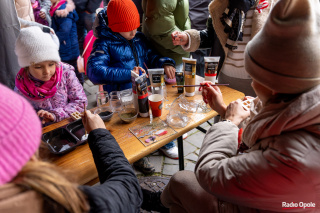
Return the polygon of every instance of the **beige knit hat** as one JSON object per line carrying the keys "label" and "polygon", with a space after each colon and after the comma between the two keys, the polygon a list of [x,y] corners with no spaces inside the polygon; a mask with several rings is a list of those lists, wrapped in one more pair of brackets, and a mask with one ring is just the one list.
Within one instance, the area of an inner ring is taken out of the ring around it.
{"label": "beige knit hat", "polygon": [[15,48],[15,52],[18,58],[18,62],[21,67],[27,67],[34,63],[37,63],[45,61],[51,61],[60,62],[61,60],[59,54],[59,41],[56,35],[51,33],[45,33],[41,28],[36,26],[31,26],[33,27],[29,27],[21,29],[20,33],[16,41]]}
{"label": "beige knit hat", "polygon": [[245,51],[245,67],[247,71],[253,79],[270,89],[278,93],[297,94],[305,91],[320,84],[320,11],[319,0],[280,0],[273,8],[263,28],[248,44]]}

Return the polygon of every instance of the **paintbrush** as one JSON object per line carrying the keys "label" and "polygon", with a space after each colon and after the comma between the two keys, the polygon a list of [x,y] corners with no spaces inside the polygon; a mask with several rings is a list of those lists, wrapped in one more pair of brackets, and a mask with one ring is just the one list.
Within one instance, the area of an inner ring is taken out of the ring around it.
{"label": "paintbrush", "polygon": [[143,63],[145,66],[148,71],[148,68],[146,64],[145,63],[144,61]]}
{"label": "paintbrush", "polygon": [[[174,85],[171,87],[199,87],[206,86],[208,85]],[[227,86],[230,84],[209,84],[212,86]]]}

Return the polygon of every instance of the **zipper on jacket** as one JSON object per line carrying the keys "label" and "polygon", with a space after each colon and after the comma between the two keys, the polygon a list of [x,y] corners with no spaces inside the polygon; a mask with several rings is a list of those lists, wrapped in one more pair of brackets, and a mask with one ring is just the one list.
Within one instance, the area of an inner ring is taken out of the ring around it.
{"label": "zipper on jacket", "polygon": [[137,66],[139,66],[139,62],[138,57],[135,50],[134,45],[132,40],[132,42],[128,41],[128,43],[129,43],[131,48],[133,52],[134,57],[137,64]]}
{"label": "zipper on jacket", "polygon": [[134,48],[133,41],[132,42],[125,39],[124,37],[120,36],[113,32],[115,36],[119,38],[119,39],[123,39],[127,42],[128,42],[131,48],[136,62],[137,66],[139,66],[139,62],[137,54]]}

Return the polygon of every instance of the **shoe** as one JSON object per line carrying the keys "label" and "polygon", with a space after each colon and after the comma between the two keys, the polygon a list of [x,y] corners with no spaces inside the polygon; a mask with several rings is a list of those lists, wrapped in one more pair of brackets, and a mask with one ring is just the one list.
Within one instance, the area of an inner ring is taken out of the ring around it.
{"label": "shoe", "polygon": [[142,188],[143,198],[143,202],[141,206],[142,209],[149,211],[156,211],[162,213],[168,213],[170,212],[169,209],[162,205],[160,197],[162,192],[161,191],[155,192]]}
{"label": "shoe", "polygon": [[188,137],[188,133],[184,133],[186,134],[183,134],[182,138],[183,136],[183,139],[186,139]]}
{"label": "shoe", "polygon": [[155,172],[155,170],[154,166],[150,163],[148,158],[146,157],[144,157],[142,158],[137,161],[133,163],[134,167],[144,174],[145,175],[149,175]]}
{"label": "shoe", "polygon": [[175,146],[173,147],[168,149],[160,148],[161,151],[168,157],[172,159],[179,159],[178,153],[178,149],[177,146]]}

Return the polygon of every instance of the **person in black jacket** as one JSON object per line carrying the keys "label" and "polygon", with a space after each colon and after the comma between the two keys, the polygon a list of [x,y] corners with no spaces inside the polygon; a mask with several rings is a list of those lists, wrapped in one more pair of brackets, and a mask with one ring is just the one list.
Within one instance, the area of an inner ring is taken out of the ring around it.
{"label": "person in black jacket", "polygon": [[95,17],[95,14],[97,7],[98,9],[101,3],[101,0],[73,0],[76,7],[76,11],[79,17],[79,19],[77,22],[77,30],[79,45],[80,51],[82,55],[83,49],[83,47],[84,39],[86,35],[92,28]]}
{"label": "person in black jacket", "polygon": [[[209,16],[208,5],[210,4],[211,0],[205,0],[199,1],[189,0],[189,16],[191,23],[191,29],[201,30],[206,29],[207,25],[206,27],[207,20]],[[196,74],[200,76],[204,77],[204,56],[209,56],[210,54],[210,48],[203,48],[197,50],[193,52],[191,52],[191,54],[193,58],[197,59],[196,70]]]}
{"label": "person in black jacket", "polygon": [[106,130],[104,122],[101,119],[99,115],[93,114],[89,111],[86,111],[85,115],[85,119],[83,119],[84,126],[89,133],[88,141],[98,172],[101,185],[92,187],[88,186],[81,186],[80,189],[87,195],[90,206],[90,212],[123,212],[127,213],[132,212],[140,212],[140,206],[142,203],[142,193],[136,176],[132,168],[115,139],[108,130]]}
{"label": "person in black jacket", "polygon": [[117,213],[121,212],[126,213],[139,213],[142,202],[142,193],[136,176],[132,168],[115,139],[106,128],[99,115],[94,115],[90,111],[86,111],[83,121],[85,128],[89,134],[88,141],[98,173],[100,181],[100,185],[92,186],[80,186],[71,180],[72,176],[51,163],[45,162],[38,159],[37,155],[37,151],[40,144],[40,139],[42,132],[40,121],[36,113],[28,101],[0,83],[0,123],[6,123],[0,126],[0,213],[18,212],[28,213],[53,212],[65,212],[76,213],[89,212],[93,213],[100,212]]}

